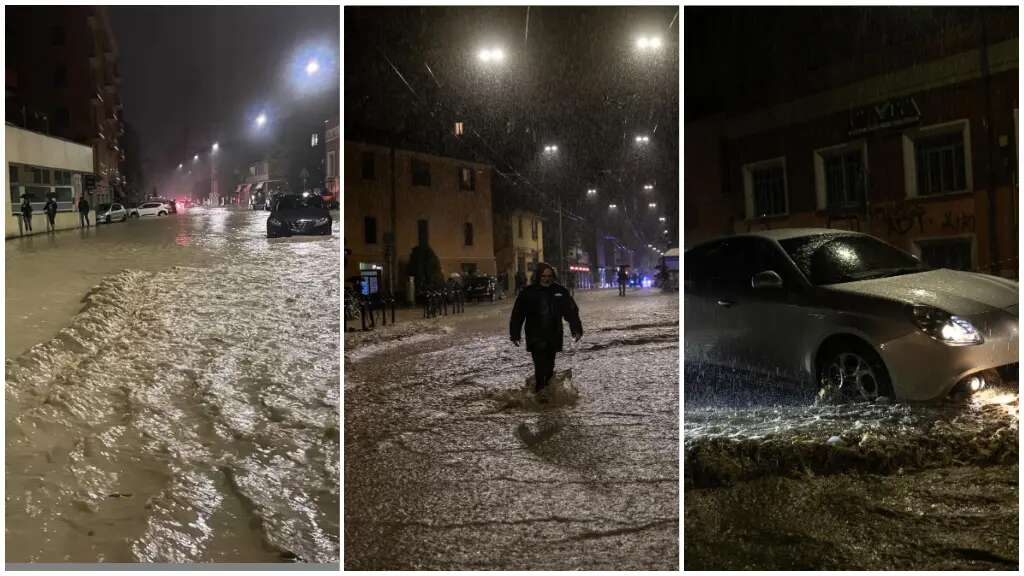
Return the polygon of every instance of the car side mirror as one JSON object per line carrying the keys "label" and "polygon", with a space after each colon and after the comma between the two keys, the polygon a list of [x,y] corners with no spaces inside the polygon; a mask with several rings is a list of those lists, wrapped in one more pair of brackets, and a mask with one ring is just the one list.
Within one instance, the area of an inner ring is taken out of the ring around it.
{"label": "car side mirror", "polygon": [[783,281],[779,274],[772,270],[768,270],[757,273],[753,277],[752,275],[751,284],[754,289],[769,288],[781,288],[783,285]]}

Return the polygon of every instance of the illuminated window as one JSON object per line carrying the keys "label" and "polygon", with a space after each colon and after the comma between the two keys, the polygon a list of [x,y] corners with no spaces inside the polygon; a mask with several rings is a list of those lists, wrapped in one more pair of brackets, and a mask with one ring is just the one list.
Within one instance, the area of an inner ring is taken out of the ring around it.
{"label": "illuminated window", "polygon": [[462,136],[464,133],[464,126],[462,122],[456,122],[454,128],[454,134],[457,136]]}
{"label": "illuminated window", "polygon": [[311,134],[311,147],[315,147],[318,145],[319,141],[319,134],[315,132]]}

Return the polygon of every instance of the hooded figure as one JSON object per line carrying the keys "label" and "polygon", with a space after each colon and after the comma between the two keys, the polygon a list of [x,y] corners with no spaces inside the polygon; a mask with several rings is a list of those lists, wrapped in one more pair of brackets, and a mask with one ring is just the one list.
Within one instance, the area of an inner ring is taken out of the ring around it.
{"label": "hooded figure", "polygon": [[555,354],[563,349],[563,320],[569,322],[572,336],[578,341],[584,335],[577,306],[567,289],[557,284],[554,269],[546,263],[537,263],[531,283],[520,292],[515,302],[510,321],[510,339],[514,345],[519,346],[522,328],[525,320],[526,346],[533,358],[536,380],[535,391],[539,392],[546,386],[554,372]]}

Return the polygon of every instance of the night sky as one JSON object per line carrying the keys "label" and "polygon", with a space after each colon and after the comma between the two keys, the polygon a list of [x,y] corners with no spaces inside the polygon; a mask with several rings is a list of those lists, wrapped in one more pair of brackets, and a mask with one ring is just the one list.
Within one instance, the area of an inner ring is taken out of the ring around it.
{"label": "night sky", "polygon": [[[641,182],[657,181],[656,199],[674,216],[678,186],[678,11],[676,7],[530,7],[509,7],[345,7],[345,138],[375,141],[398,134],[402,142],[421,142],[426,149],[460,119],[481,134],[464,139],[478,157],[503,172],[519,171],[536,181],[543,145],[558,143],[562,166],[556,184],[578,198],[589,186],[600,189],[602,205],[637,198]],[[501,45],[508,55],[504,65],[485,67],[476,57],[481,47]],[[664,44],[659,54],[640,55],[634,44],[639,35],[660,35]],[[633,139],[638,133],[653,133],[651,145],[640,155]]]}
{"label": "night sky", "polygon": [[242,141],[252,116],[263,106],[284,111],[298,102],[286,73],[297,49],[309,42],[321,41],[333,44],[337,56],[340,11],[337,6],[307,7],[282,7],[260,6],[219,7],[111,7],[109,11],[119,50],[125,120],[137,130],[142,148],[143,163],[147,178],[156,178],[182,155],[206,147],[215,140],[223,142]]}

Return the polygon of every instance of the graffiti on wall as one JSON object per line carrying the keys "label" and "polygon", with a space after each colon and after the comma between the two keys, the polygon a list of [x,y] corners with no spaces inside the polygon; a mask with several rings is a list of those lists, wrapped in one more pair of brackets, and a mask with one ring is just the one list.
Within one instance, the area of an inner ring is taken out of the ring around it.
{"label": "graffiti on wall", "polygon": [[941,227],[944,232],[958,233],[975,232],[975,216],[962,210],[958,212],[950,210],[945,212]]}
{"label": "graffiti on wall", "polygon": [[924,217],[926,213],[925,209],[917,204],[890,204],[876,208],[876,216],[886,222],[889,235],[906,235],[916,228],[919,233],[924,233]]}
{"label": "graffiti on wall", "polygon": [[976,232],[976,218],[972,211],[961,209],[946,210],[938,220],[928,216],[926,209],[921,205],[909,203],[891,203],[884,205],[877,206],[871,211],[874,217],[886,223],[888,236],[905,236],[912,233],[918,234],[933,233],[956,234]]}

